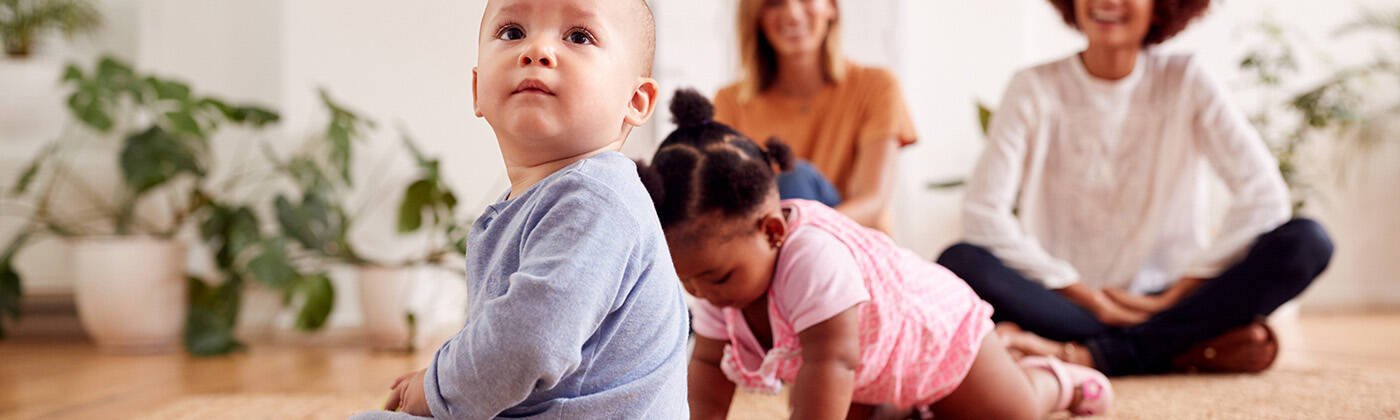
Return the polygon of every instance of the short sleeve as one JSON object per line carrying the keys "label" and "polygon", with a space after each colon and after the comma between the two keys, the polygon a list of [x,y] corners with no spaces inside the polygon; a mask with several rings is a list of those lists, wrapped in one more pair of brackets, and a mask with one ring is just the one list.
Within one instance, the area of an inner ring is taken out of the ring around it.
{"label": "short sleeve", "polygon": [[690,309],[693,317],[692,326],[697,334],[711,339],[723,341],[729,341],[728,332],[724,314],[722,308],[715,306],[701,299],[695,299],[691,302]]}
{"label": "short sleeve", "polygon": [[865,91],[865,102],[861,112],[863,122],[858,132],[857,141],[861,144],[895,138],[901,147],[911,145],[917,141],[917,134],[899,84],[894,75],[887,70],[881,69],[865,69],[861,77],[867,79],[860,82],[860,89]]}
{"label": "short sleeve", "polygon": [[845,310],[870,299],[869,293],[865,286],[862,273],[850,249],[832,234],[814,227],[799,227],[789,237],[782,249],[775,273],[771,298],[778,307],[779,312],[793,327],[797,333],[826,320]]}

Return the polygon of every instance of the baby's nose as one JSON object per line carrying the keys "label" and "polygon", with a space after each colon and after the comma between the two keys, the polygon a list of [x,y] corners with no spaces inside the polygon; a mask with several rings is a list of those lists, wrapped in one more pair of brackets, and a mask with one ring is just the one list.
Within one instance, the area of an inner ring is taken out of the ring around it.
{"label": "baby's nose", "polygon": [[536,43],[527,48],[522,54],[520,58],[520,65],[524,67],[537,64],[547,68],[553,68],[557,66],[557,59],[552,48]]}

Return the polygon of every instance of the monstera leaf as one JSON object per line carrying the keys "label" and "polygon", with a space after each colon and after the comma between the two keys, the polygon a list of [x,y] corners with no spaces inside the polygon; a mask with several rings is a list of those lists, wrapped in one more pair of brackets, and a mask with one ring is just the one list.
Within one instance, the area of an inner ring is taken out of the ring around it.
{"label": "monstera leaf", "polygon": [[153,126],[146,130],[127,137],[119,159],[126,184],[139,195],[163,184],[182,174],[201,176],[205,175],[205,170],[193,149],[179,137],[171,134],[158,126]]}

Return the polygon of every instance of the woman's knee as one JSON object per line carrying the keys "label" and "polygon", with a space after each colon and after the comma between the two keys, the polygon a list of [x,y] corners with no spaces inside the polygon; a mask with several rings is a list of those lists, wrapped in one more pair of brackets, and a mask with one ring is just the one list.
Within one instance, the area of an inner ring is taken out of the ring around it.
{"label": "woman's knee", "polygon": [[1325,229],[1317,222],[1304,218],[1298,218],[1289,221],[1262,238],[1264,251],[1275,258],[1277,262],[1290,274],[1296,274],[1309,280],[1318,275],[1328,266],[1335,247]]}
{"label": "woman's knee", "polygon": [[979,266],[995,258],[990,252],[980,247],[965,242],[961,242],[949,247],[940,254],[936,261],[939,264],[962,276],[960,270],[966,271],[973,267]]}

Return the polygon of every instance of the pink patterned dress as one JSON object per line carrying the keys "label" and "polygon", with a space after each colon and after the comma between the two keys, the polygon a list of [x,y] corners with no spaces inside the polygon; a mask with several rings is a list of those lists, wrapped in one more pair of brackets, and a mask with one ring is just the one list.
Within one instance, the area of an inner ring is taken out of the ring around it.
{"label": "pink patterned dress", "polygon": [[[789,211],[789,231],[768,296],[773,348],[763,351],[739,308],[720,308],[698,299],[692,306],[696,333],[709,338],[727,341],[721,367],[727,377],[745,389],[773,393],[795,380],[802,363],[798,332],[855,305],[859,305],[861,364],[855,375],[854,402],[866,404],[890,403],[900,407],[927,406],[952,392],[963,380],[975,359],[983,337],[993,328],[990,305],[980,299],[963,281],[945,269],[895,245],[884,233],[863,227],[823,204],[804,200],[784,200],[781,206]],[[822,249],[806,259],[788,249]]]}

